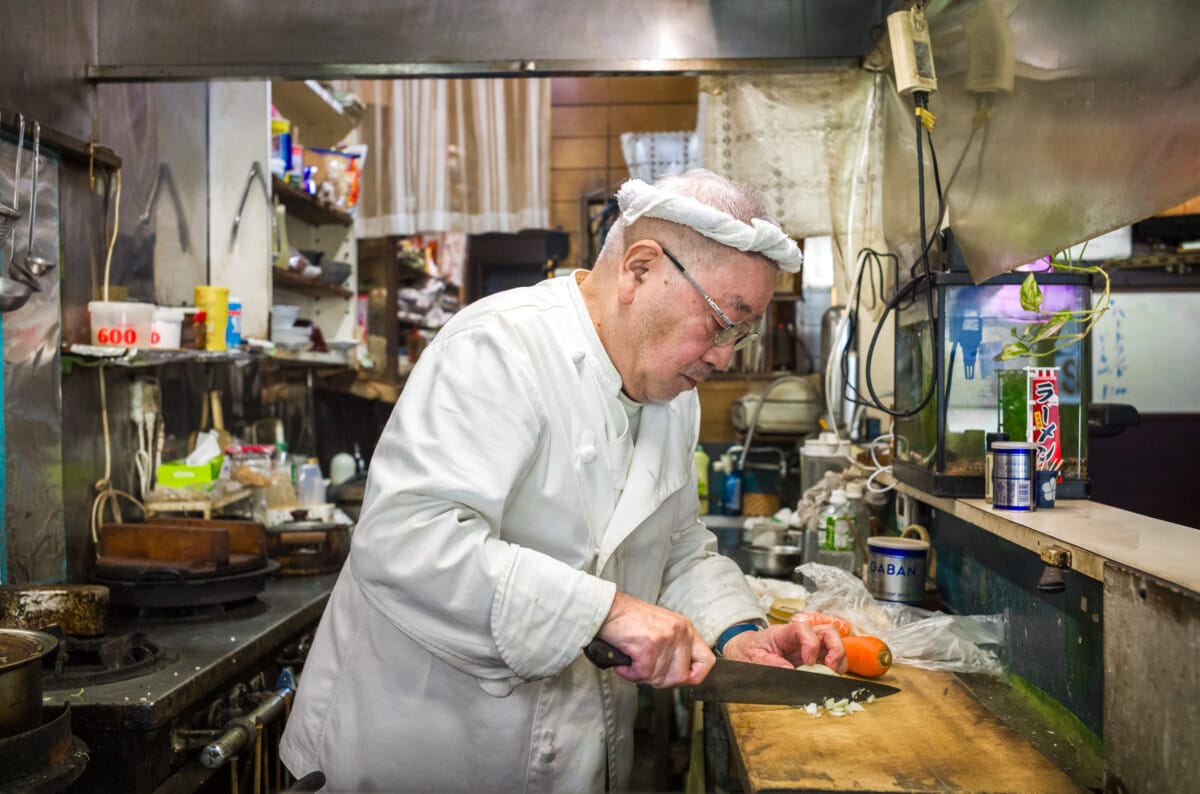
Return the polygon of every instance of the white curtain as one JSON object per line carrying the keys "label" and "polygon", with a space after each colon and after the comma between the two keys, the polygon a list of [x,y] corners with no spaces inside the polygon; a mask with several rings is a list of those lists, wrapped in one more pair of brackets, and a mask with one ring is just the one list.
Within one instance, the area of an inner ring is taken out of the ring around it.
{"label": "white curtain", "polygon": [[549,128],[550,88],[548,79],[492,79],[359,81],[352,88],[369,107],[357,137],[369,148],[362,177],[357,234],[362,237],[438,232],[485,233],[549,227]]}
{"label": "white curtain", "polygon": [[884,125],[878,75],[858,68],[799,74],[706,77],[701,80],[699,127],[705,165],[712,170],[759,189],[770,210],[788,233],[799,238],[831,236],[838,294],[846,295],[856,252],[866,245],[884,251],[881,195]]}

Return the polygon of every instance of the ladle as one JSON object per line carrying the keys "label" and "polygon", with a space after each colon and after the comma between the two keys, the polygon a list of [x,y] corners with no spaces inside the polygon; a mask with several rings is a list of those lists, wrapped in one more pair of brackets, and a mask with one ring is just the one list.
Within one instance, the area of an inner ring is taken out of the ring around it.
{"label": "ladle", "polygon": [[[19,128],[16,161],[17,165],[14,177],[14,202],[11,208],[0,204],[0,246],[8,239],[19,216],[19,174],[20,153],[23,148],[24,138],[24,119],[22,114],[17,114]],[[6,313],[21,308],[29,299],[33,290],[25,281],[0,275],[0,313]],[[15,255],[10,254],[12,261],[10,265],[15,265]]]}
{"label": "ladle", "polygon": [[18,137],[15,159],[13,187],[13,203],[11,207],[0,203],[0,245],[7,241],[12,233],[19,218],[19,190],[21,153],[23,149],[25,124],[23,114],[17,113]]}
{"label": "ladle", "polygon": [[29,236],[27,250],[22,271],[23,279],[33,290],[40,291],[40,286],[37,279],[49,272],[55,267],[55,263],[44,258],[33,255],[39,168],[40,130],[40,125],[36,120],[33,124],[33,161],[29,219]]}

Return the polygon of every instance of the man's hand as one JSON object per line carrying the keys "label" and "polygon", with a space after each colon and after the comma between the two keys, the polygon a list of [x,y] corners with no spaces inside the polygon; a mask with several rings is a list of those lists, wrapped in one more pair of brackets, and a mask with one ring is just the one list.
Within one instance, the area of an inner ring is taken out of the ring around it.
{"label": "man's hand", "polygon": [[790,622],[784,625],[774,625],[760,631],[749,631],[736,635],[727,642],[722,651],[722,656],[733,660],[780,667],[793,668],[800,665],[821,663],[839,673],[845,673],[847,665],[843,643],[835,626],[827,624],[814,626],[807,623]]}
{"label": "man's hand", "polygon": [[615,672],[623,678],[635,683],[644,683],[657,687],[669,687],[698,684],[705,677],[715,661],[715,657],[691,622],[682,615],[618,592],[608,615],[597,636],[629,655],[634,660],[631,665],[614,667]]}

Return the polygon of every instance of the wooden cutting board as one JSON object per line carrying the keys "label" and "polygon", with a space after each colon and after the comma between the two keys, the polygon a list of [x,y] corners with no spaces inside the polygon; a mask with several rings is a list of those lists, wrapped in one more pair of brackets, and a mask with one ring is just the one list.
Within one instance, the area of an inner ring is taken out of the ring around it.
{"label": "wooden cutting board", "polygon": [[878,681],[899,687],[902,692],[866,705],[864,711],[840,718],[826,714],[816,719],[797,708],[730,704],[724,707],[734,751],[746,792],[992,792],[1078,792],[1082,790],[1024,739],[978,702],[953,674],[897,665]]}

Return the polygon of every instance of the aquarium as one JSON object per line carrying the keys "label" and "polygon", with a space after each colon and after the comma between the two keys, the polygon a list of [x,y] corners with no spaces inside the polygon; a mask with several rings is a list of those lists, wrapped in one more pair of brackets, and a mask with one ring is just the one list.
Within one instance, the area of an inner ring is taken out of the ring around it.
{"label": "aquarium", "polygon": [[[1057,368],[1058,410],[1056,420],[1060,453],[1058,498],[1087,497],[1087,410],[1090,400],[1090,355],[1087,338],[1050,354],[1053,342],[1036,344],[1033,355],[998,362],[997,356],[1027,324],[1041,321],[1057,311],[1091,309],[1090,276],[1047,272],[1035,274],[1042,293],[1041,315],[1022,310],[1019,295],[1026,273],[1006,274],[975,286],[967,273],[948,272],[932,274],[933,329],[932,333],[925,291],[919,291],[896,310],[895,404],[899,411],[916,407],[933,386],[933,396],[916,415],[896,420],[896,478],[937,496],[984,497],[985,434],[1005,431],[1013,441],[1026,441],[1029,416],[1027,368]],[[1070,321],[1061,330],[1062,335],[1079,331],[1078,324]]]}

